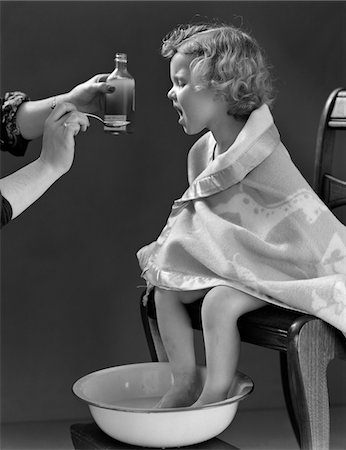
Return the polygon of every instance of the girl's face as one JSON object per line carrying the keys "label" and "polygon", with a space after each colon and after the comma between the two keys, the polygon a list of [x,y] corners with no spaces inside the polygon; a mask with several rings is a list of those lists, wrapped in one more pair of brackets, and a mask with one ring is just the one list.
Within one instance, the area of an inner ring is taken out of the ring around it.
{"label": "girl's face", "polygon": [[190,63],[195,57],[191,55],[187,55],[178,52],[172,58],[170,64],[170,75],[173,85],[167,95],[169,99],[173,102],[173,106],[177,111],[179,115],[179,119],[178,123],[184,128],[185,133],[192,135],[199,133],[206,128],[212,131],[214,123],[221,114],[227,113],[227,109],[225,103],[221,99],[216,97],[215,92],[208,88],[201,88],[197,89],[192,83],[190,69]]}

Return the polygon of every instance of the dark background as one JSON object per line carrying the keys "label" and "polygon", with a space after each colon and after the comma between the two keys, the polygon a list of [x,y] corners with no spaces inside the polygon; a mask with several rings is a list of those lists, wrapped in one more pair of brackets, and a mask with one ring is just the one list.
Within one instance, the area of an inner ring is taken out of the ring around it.
{"label": "dark background", "polygon": [[[1,293],[2,421],[53,420],[88,416],[87,407],[72,395],[71,386],[76,379],[92,371],[111,366],[150,361],[139,313],[139,285],[143,285],[136,259],[136,250],[156,238],[164,225],[174,199],[179,197],[187,186],[186,155],[196,137],[187,137],[177,123],[177,116],[166,97],[170,85],[168,62],[161,58],[159,50],[162,37],[178,24],[194,20],[217,18],[237,25],[252,33],[266,50],[272,65],[278,95],[273,114],[284,143],[307,180],[311,183],[316,134],[321,110],[330,92],[346,83],[345,2],[115,2],[1,2],[1,93],[12,90],[23,90],[34,100],[65,92],[95,74],[112,71],[114,53],[120,51],[128,54],[130,72],[136,78],[137,126],[134,136],[107,136],[98,122],[92,122],[90,129],[77,137],[77,152],[72,170],[53,186],[45,196],[3,230],[1,246]],[[243,344],[240,368],[254,379],[255,391],[240,408],[274,408],[283,406],[277,353]],[[346,404],[345,363],[334,362],[330,371],[331,404]],[[2,154],[2,174],[6,175],[39,156],[41,140],[33,141],[25,159]],[[338,164],[338,170],[344,170],[345,159]]]}

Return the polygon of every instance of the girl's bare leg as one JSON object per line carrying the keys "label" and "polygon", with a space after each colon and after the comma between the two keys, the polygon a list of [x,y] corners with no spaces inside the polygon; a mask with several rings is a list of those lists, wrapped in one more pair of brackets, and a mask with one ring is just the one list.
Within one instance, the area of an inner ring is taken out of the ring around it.
{"label": "girl's bare leg", "polygon": [[188,314],[185,307],[185,303],[191,303],[204,296],[207,291],[198,291],[178,292],[155,288],[155,300],[158,324],[160,333],[171,367],[174,378],[174,384],[172,387],[156,406],[159,408],[168,408],[189,406],[196,401],[200,394],[202,389],[201,383],[197,375],[193,332]]}
{"label": "girl's bare leg", "polygon": [[202,306],[202,320],[206,354],[207,376],[206,381],[201,394],[193,406],[199,406],[224,400],[226,399],[237,367],[240,349],[240,338],[237,323],[238,318],[245,313],[264,306],[265,302],[235,289],[224,286],[220,286],[212,289],[206,294]]}

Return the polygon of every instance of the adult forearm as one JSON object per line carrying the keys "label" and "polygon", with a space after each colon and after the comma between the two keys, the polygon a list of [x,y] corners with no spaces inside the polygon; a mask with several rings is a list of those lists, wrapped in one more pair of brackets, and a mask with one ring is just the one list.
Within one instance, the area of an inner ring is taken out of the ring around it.
{"label": "adult forearm", "polygon": [[20,214],[38,199],[62,174],[47,164],[42,162],[40,158],[38,159],[10,175],[0,180],[0,190],[3,196],[8,200],[12,207],[13,213],[12,218],[16,217]]}
{"label": "adult forearm", "polygon": [[31,140],[41,136],[43,132],[45,121],[51,112],[55,100],[57,105],[65,102],[73,104],[79,111],[93,113],[102,112],[104,105],[104,98],[105,94],[114,91],[114,87],[109,85],[105,82],[100,81],[105,80],[109,74],[100,74],[94,76],[89,80],[74,87],[71,91],[45,99],[23,102],[18,109],[16,116],[16,123],[23,137],[28,140]]}
{"label": "adult forearm", "polygon": [[47,118],[52,111],[52,106],[56,103],[60,103],[66,100],[66,94],[62,94],[57,96],[40,100],[24,102],[18,109],[16,117],[16,122],[21,134],[25,139],[30,140],[40,137],[43,133],[44,125]]}
{"label": "adult forearm", "polygon": [[45,127],[42,142],[42,148],[40,156],[38,159],[17,171],[0,180],[0,190],[2,195],[11,204],[13,213],[11,218],[14,218],[20,214],[33,203],[59,178],[70,169],[73,162],[75,146],[75,137],[81,131],[86,131],[89,125],[89,121],[85,115],[77,111],[73,104],[66,103],[59,104],[50,114],[48,118],[45,122]]}

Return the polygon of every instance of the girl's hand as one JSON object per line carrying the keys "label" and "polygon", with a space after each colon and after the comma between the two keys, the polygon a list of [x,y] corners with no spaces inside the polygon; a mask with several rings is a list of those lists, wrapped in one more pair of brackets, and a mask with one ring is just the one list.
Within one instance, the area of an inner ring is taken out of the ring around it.
{"label": "girl's hand", "polygon": [[66,173],[72,165],[74,157],[75,143],[74,137],[81,131],[86,131],[89,126],[89,120],[85,115],[77,110],[75,105],[68,103],[61,103],[54,109],[47,119],[44,127],[42,149],[40,157],[41,162],[55,171],[59,175]]}
{"label": "girl's hand", "polygon": [[64,101],[74,104],[79,111],[93,113],[99,113],[104,110],[105,94],[114,91],[114,87],[105,82],[109,74],[100,74],[93,77],[87,81],[75,87],[68,93],[64,95]]}

